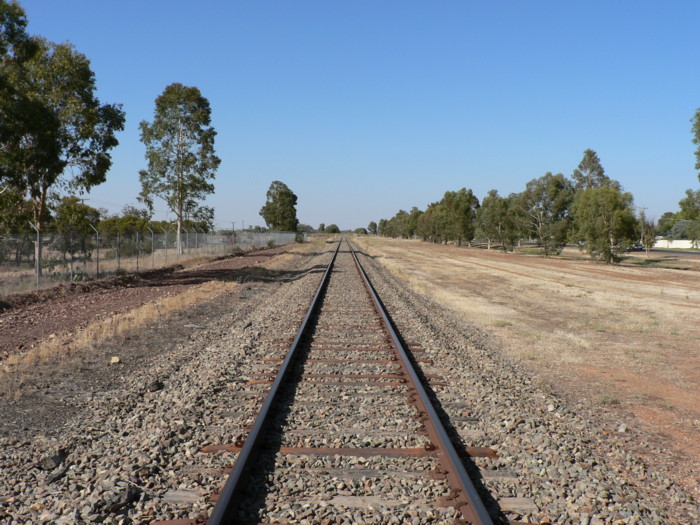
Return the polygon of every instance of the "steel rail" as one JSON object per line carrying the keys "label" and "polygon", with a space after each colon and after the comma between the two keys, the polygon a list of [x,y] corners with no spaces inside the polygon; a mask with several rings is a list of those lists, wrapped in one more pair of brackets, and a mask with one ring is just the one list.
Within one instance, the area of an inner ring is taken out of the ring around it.
{"label": "steel rail", "polygon": [[447,471],[448,480],[453,484],[453,489],[458,489],[463,494],[457,494],[455,501],[462,501],[463,505],[459,509],[467,520],[474,524],[493,524],[492,520],[450,439],[411,362],[386,312],[350,243],[346,240],[356,264],[357,269],[367,289],[375,308],[392,340],[402,368],[409,377],[411,387],[417,395],[416,403],[420,409],[428,417],[424,424],[433,443],[437,448],[438,456],[443,468]]}
{"label": "steel rail", "polygon": [[296,351],[303,336],[309,321],[319,305],[319,299],[329,280],[332,269],[342,241],[338,244],[305,316],[290,347],[275,379],[268,393],[251,431],[247,437],[230,474],[220,494],[213,510],[207,522],[208,525],[220,525],[234,523],[237,519],[233,516],[237,499],[244,487],[245,473],[250,468],[257,457],[264,437],[264,432],[269,423],[269,416],[271,408],[277,400],[280,387],[286,378],[290,365],[295,357]]}

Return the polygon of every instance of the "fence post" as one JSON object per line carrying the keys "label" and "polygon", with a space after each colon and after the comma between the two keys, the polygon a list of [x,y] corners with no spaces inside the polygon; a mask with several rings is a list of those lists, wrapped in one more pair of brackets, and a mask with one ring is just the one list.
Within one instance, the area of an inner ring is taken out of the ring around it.
{"label": "fence post", "polygon": [[41,236],[40,232],[36,226],[30,221],[28,221],[30,225],[34,228],[37,234],[37,245],[35,251],[35,261],[36,283],[36,289],[40,289],[40,279],[41,257],[41,249],[40,245],[41,241]]}
{"label": "fence post", "polygon": [[99,247],[100,249],[99,240],[99,232],[91,223],[90,226],[95,232],[96,234],[96,278],[99,279]]}
{"label": "fence post", "polygon": [[74,253],[73,249],[74,237],[74,231],[69,227],[67,227],[70,233],[70,238],[69,247],[71,255],[70,264],[70,282],[72,283],[74,280]]}
{"label": "fence post", "polygon": [[139,244],[139,233],[140,232],[136,231],[136,272],[140,271],[139,270],[139,253],[140,249]]}
{"label": "fence post", "polygon": [[167,245],[167,232],[162,226],[161,228],[164,233],[165,237],[164,245],[165,253],[165,264],[167,267],[167,254],[168,250]]}
{"label": "fence post", "polygon": [[150,227],[146,226],[146,227],[149,231],[151,234],[151,238],[152,244],[151,242],[152,261],[152,269],[154,269],[155,248],[154,243],[154,233],[151,229]]}

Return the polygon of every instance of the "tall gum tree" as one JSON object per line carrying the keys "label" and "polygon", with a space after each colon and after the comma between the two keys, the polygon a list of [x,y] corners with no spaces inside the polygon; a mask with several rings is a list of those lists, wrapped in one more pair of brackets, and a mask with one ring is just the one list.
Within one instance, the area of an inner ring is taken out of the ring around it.
{"label": "tall gum tree", "polygon": [[637,220],[634,215],[633,198],[630,193],[620,191],[617,186],[611,185],[586,189],[579,192],[574,200],[572,211],[574,220],[575,236],[579,241],[584,243],[586,249],[592,258],[600,258],[609,263],[615,263],[637,237]]}
{"label": "tall gum tree", "polygon": [[142,141],[146,147],[147,170],[140,170],[141,193],[138,198],[153,212],[154,198],[162,199],[177,218],[177,240],[178,252],[182,253],[181,233],[184,219],[195,212],[196,204],[214,191],[213,179],[220,162],[214,150],[216,132],[211,125],[211,110],[209,102],[196,87],[188,87],[178,82],[168,86],[156,100],[153,123],[142,121],[140,125]]}
{"label": "tall gum tree", "polygon": [[525,233],[530,237],[536,238],[539,246],[543,248],[546,256],[560,253],[565,244],[570,222],[569,209],[573,200],[573,189],[570,181],[561,174],[554,175],[550,171],[542,177],[534,179],[527,183],[525,191],[518,196]]}

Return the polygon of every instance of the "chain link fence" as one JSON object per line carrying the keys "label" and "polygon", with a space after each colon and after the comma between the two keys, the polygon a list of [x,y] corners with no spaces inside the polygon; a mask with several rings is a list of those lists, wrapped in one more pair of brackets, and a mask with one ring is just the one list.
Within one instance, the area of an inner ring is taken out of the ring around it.
{"label": "chain link fence", "polygon": [[195,231],[182,231],[179,250],[177,244],[177,236],[175,232],[119,234],[96,233],[88,234],[64,233],[20,234],[0,234],[0,296],[51,286],[61,282],[77,282],[154,269],[185,262],[201,257],[230,255],[238,251],[272,246],[294,242],[297,234],[288,232],[253,232],[203,233]]}

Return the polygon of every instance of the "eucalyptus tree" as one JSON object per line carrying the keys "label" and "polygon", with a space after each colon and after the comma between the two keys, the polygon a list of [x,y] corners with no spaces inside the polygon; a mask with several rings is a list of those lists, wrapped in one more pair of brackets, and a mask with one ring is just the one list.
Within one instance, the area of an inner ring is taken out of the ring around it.
{"label": "eucalyptus tree", "polygon": [[650,249],[652,248],[655,242],[656,232],[656,223],[654,219],[647,218],[643,210],[642,210],[639,217],[639,227],[641,244],[644,246],[647,258],[648,258]]}
{"label": "eucalyptus tree", "polygon": [[44,166],[57,159],[59,152],[59,145],[56,139],[58,122],[54,115],[38,100],[32,99],[18,80],[25,71],[25,65],[38,51],[36,43],[26,32],[27,21],[24,11],[17,2],[0,0],[0,193],[6,191],[13,182],[18,182],[17,172],[25,171],[25,167],[31,165]]}
{"label": "eucalyptus tree", "polygon": [[609,263],[616,262],[619,258],[637,238],[637,221],[634,214],[633,199],[631,194],[611,185],[585,189],[578,193],[573,204],[572,211],[574,219],[575,237],[582,243],[591,257],[602,259]]}
{"label": "eucalyptus tree", "polygon": [[619,186],[617,182],[610,179],[605,173],[605,171],[596,152],[591,149],[585,149],[582,160],[572,174],[572,178],[574,182],[576,191],[589,188],[594,188],[606,185],[613,184]]}
{"label": "eucalyptus tree", "polygon": [[446,242],[449,229],[449,215],[444,202],[442,200],[438,202],[430,203],[421,215],[418,220],[416,233],[422,240],[427,241],[429,240],[434,243],[439,242]]}
{"label": "eucalyptus tree", "polygon": [[177,218],[177,240],[178,252],[182,251],[181,234],[183,221],[188,213],[192,213],[198,202],[214,191],[213,180],[220,161],[215,152],[214,145],[216,132],[211,125],[211,110],[209,102],[196,87],[185,86],[178,82],[167,86],[156,100],[153,122],[141,121],[141,140],[146,147],[147,169],[139,172],[142,189],[138,198],[153,212],[154,198],[162,199]]}
{"label": "eucalyptus tree", "polygon": [[[5,180],[26,193],[33,204],[33,218],[37,229],[41,232],[48,202],[53,193],[63,191],[83,193],[104,182],[111,163],[110,150],[119,144],[115,134],[124,128],[125,116],[119,104],[101,104],[95,94],[95,77],[86,56],[76,51],[70,43],[56,44],[39,37],[33,39],[34,52],[20,67],[2,66],[13,91],[22,95],[18,98],[19,106],[27,109],[26,120],[9,145],[3,141],[3,158],[0,163],[10,167],[10,171],[4,173]],[[37,243],[37,260],[41,259],[41,243]]]}
{"label": "eucalyptus tree", "polygon": [[[695,152],[696,159],[695,168],[696,170],[700,170],[700,108],[698,108],[692,120],[691,119],[693,136],[692,142],[698,146]],[[700,181],[700,172],[697,177]]]}
{"label": "eucalyptus tree", "polygon": [[377,233],[377,229],[378,227],[376,222],[371,220],[367,227],[368,232],[372,235],[376,235]]}
{"label": "eucalyptus tree", "polygon": [[477,215],[477,235],[487,240],[488,249],[494,241],[499,243],[504,251],[512,250],[518,239],[520,232],[516,196],[503,197],[498,194],[497,190],[492,189],[483,200]]}
{"label": "eucalyptus tree", "polygon": [[[287,185],[280,181],[273,181],[268,190],[266,196],[266,202],[259,212],[270,229],[281,231],[296,231],[298,223],[296,211],[297,197]],[[328,226],[324,229],[328,232]]]}
{"label": "eucalyptus tree", "polygon": [[570,207],[573,201],[573,188],[571,182],[561,174],[554,175],[549,172],[542,177],[534,179],[527,183],[525,191],[519,195],[520,210],[525,234],[536,239],[539,246],[543,248],[546,256],[560,253],[566,242],[569,228],[571,224]]}
{"label": "eucalyptus tree", "polygon": [[463,188],[456,192],[450,191],[445,193],[441,202],[444,208],[446,216],[446,221],[444,234],[446,238],[457,241],[457,245],[461,245],[462,241],[467,241],[469,244],[473,238],[475,233],[477,212],[480,206],[479,200],[473,193],[471,189]]}

